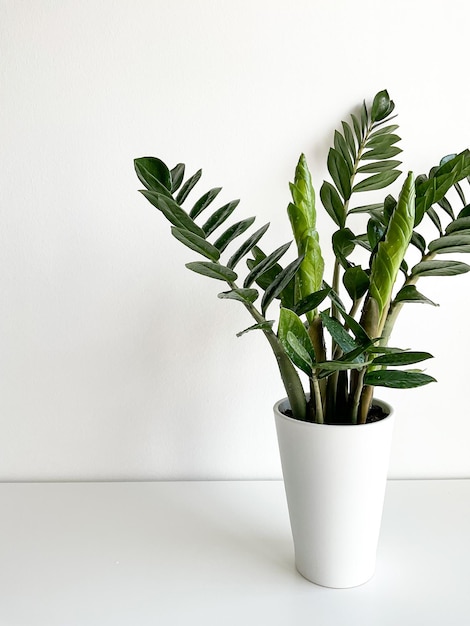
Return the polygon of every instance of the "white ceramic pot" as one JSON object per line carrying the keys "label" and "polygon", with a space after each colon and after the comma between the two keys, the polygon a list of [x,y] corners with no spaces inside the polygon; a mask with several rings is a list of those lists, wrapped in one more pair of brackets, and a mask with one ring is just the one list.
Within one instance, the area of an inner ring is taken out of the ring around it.
{"label": "white ceramic pot", "polygon": [[364,425],[333,425],[302,422],[286,416],[282,411],[289,407],[288,399],[277,402],[274,409],[282,467],[294,544],[296,568],[305,578],[319,585],[336,588],[346,588],[361,585],[370,579],[374,574],[394,421],[391,406],[374,399],[389,415],[382,420]]}

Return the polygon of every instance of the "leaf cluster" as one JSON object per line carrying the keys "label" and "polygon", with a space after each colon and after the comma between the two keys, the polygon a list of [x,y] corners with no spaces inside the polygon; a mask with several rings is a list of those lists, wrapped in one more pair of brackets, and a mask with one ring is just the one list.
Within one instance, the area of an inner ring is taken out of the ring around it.
{"label": "leaf cluster", "polygon": [[[319,196],[323,208],[336,225],[331,244],[335,259],[331,284],[325,281],[321,241],[316,225],[316,199],[305,155],[300,156],[290,188],[292,199],[287,208],[296,250],[289,241],[271,251],[262,244],[270,223],[254,229],[255,216],[235,221],[231,218],[240,203],[237,199],[219,205],[220,186],[198,195],[196,188],[202,176],[201,169],[187,177],[183,162],[170,169],[162,160],[151,156],[135,159],[135,171],[144,188],[141,193],[169,222],[172,235],[187,248],[204,258],[185,264],[192,272],[226,283],[227,288],[219,293],[219,298],[240,301],[255,322],[238,333],[238,337],[254,330],[263,332],[274,352],[295,419],[322,422],[361,423],[366,422],[375,386],[403,389],[426,385],[436,379],[414,366],[432,357],[429,352],[405,350],[387,345],[398,316],[405,303],[437,305],[415,287],[419,279],[428,276],[452,276],[470,271],[470,266],[460,260],[448,259],[446,255],[470,252],[470,208],[464,190],[470,179],[470,151],[446,156],[426,174],[407,173],[396,198],[385,190],[401,177],[398,126],[393,120],[395,105],[385,90],[377,93],[369,107],[365,102],[335,132],[326,164],[329,177],[321,186]],[[363,216],[363,232],[353,232],[349,217],[358,213]],[[364,194],[381,191],[383,199],[366,203]],[[431,239],[421,227],[426,218],[436,234]],[[268,319],[268,310],[278,302],[278,320]],[[306,394],[302,377],[306,377],[309,389]]]}

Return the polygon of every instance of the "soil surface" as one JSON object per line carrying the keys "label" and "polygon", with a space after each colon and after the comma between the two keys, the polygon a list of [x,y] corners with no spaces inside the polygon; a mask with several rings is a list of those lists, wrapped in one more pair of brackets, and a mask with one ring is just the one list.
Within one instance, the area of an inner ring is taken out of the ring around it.
{"label": "soil surface", "polygon": [[[366,423],[371,423],[380,421],[389,415],[385,412],[384,412],[382,408],[378,405],[373,404],[370,408]],[[292,410],[288,409],[284,413],[287,417],[293,418]],[[345,422],[341,422],[340,424],[345,424]]]}

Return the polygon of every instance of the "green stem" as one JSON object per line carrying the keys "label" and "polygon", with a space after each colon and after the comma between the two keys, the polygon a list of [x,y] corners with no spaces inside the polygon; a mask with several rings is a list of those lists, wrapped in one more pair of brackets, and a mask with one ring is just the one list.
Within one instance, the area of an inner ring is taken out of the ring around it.
{"label": "green stem", "polygon": [[324,416],[323,412],[321,392],[320,388],[319,381],[315,374],[313,374],[312,379],[312,385],[314,393],[315,398],[316,414],[316,422],[321,424],[324,423]]}

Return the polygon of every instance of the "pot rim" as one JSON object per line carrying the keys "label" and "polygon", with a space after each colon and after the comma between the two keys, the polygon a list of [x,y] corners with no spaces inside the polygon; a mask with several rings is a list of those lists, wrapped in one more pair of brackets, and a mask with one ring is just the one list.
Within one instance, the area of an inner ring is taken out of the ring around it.
{"label": "pot rim", "polygon": [[393,407],[391,405],[384,401],[374,397],[373,402],[381,407],[384,411],[389,413],[384,418],[377,421],[364,424],[352,424],[348,423],[342,424],[338,424],[320,423],[298,420],[292,417],[286,415],[280,410],[280,406],[285,403],[289,403],[288,398],[285,397],[275,403],[273,408],[275,415],[284,419],[288,422],[308,428],[317,427],[323,428],[327,427],[340,429],[346,427],[354,427],[358,426],[365,427],[374,427],[389,421],[394,415]]}

